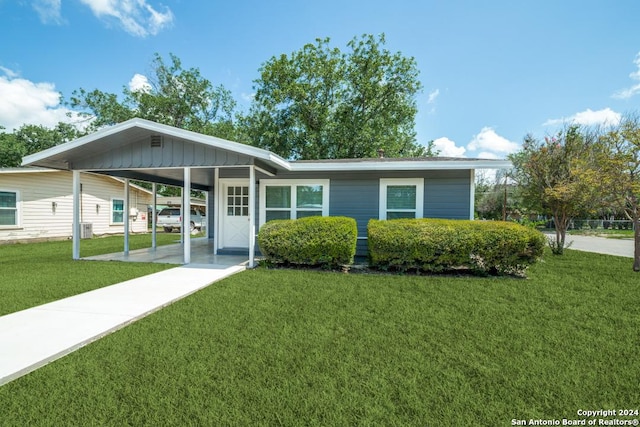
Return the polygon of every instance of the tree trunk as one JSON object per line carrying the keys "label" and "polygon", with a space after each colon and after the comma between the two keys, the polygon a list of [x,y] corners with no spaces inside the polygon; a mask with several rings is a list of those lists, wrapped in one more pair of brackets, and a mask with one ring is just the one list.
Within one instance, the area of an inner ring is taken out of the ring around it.
{"label": "tree trunk", "polygon": [[634,238],[634,256],[633,271],[640,272],[640,219],[638,213],[633,216]]}

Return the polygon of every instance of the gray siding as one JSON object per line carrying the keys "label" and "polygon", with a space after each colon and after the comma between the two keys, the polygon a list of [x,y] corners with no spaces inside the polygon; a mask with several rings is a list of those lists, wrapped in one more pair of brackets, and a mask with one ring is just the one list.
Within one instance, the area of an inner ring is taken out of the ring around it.
{"label": "gray siding", "polygon": [[304,173],[281,173],[270,179],[330,179],[330,200],[329,212],[331,216],[347,216],[356,219],[358,227],[358,241],[357,254],[363,256],[367,254],[367,225],[370,219],[379,219],[379,183],[381,178],[424,178],[424,201],[423,216],[429,218],[470,219],[471,171],[467,170],[438,171],[387,171]]}
{"label": "gray siding", "polygon": [[370,219],[378,219],[379,193],[379,180],[370,178],[350,179],[339,178],[330,180],[330,216],[346,216],[356,219],[359,239],[358,240],[357,253],[364,256],[367,252],[367,241],[363,238],[367,236],[367,225]]}
{"label": "gray siding", "polygon": [[425,179],[424,210],[423,214],[425,218],[470,219],[470,203],[471,189],[469,171],[452,171],[447,173],[440,172]]}
{"label": "gray siding", "polygon": [[165,137],[161,147],[150,147],[149,139],[145,137],[122,146],[118,146],[114,149],[107,149],[100,153],[96,153],[81,159],[76,159],[73,164],[74,169],[115,169],[162,168],[192,166],[209,166],[214,165],[223,166],[250,165],[254,160],[249,156],[188,141]]}

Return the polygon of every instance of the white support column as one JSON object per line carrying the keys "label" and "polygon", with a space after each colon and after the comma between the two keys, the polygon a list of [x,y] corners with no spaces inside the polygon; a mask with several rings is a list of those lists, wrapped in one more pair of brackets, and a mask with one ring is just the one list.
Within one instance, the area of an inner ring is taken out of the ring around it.
{"label": "white support column", "polygon": [[252,164],[249,168],[249,207],[248,205],[249,213],[249,267],[252,268],[255,266],[255,231],[256,233],[255,226],[255,168]]}
{"label": "white support column", "polygon": [[129,179],[124,179],[125,190],[125,194],[123,218],[124,224],[124,254],[127,255],[129,254],[129,235],[130,229],[129,225],[130,215],[130,191]]}
{"label": "white support column", "polygon": [[152,248],[155,249],[157,248],[157,222],[156,224],[157,218],[157,184],[152,182],[152,191],[153,195],[152,210],[151,215],[152,213]]}
{"label": "white support column", "polygon": [[222,203],[221,194],[221,190],[219,186],[219,168],[215,168],[214,171],[214,211],[210,214],[214,214],[213,222],[214,220],[213,241],[213,251],[216,256],[218,252],[219,242],[218,235],[219,237],[219,220],[222,213],[221,209]]}
{"label": "white support column", "polygon": [[182,221],[182,230],[184,241],[183,245],[184,251],[184,255],[183,259],[185,265],[191,263],[191,249],[190,226],[191,219],[190,214],[191,209],[190,202],[191,176],[191,169],[185,166],[184,171],[183,198],[182,213],[183,216]]}
{"label": "white support column", "polygon": [[205,214],[206,212],[205,220],[204,224],[206,228],[205,229],[206,231],[205,236],[207,239],[211,237],[211,233],[208,221],[209,221],[209,191],[204,192],[205,198]]}
{"label": "white support column", "polygon": [[73,245],[72,258],[76,260],[80,259],[80,172],[74,169],[72,173],[73,201],[73,208],[72,231],[72,247]]}
{"label": "white support column", "polygon": [[471,169],[470,172],[470,220],[473,220],[475,216],[474,214],[475,212],[475,169]]}

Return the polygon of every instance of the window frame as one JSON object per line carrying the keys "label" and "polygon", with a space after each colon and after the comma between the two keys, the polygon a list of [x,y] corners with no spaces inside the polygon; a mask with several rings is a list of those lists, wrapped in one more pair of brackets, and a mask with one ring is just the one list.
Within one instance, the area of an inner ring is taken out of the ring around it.
{"label": "window frame", "polygon": [[[297,219],[297,211],[321,211],[323,216],[329,216],[329,203],[330,183],[330,179],[264,179],[260,181],[259,192],[259,226],[261,227],[266,221],[267,211],[289,211],[291,219]],[[297,188],[303,186],[322,186],[322,209],[306,209],[297,207]],[[290,208],[266,208],[266,191],[267,187],[290,187]]]}
{"label": "window frame", "polygon": [[[379,185],[379,220],[386,220],[389,211],[396,212],[415,212],[415,218],[422,218],[424,210],[424,178],[381,178]],[[416,186],[416,204],[415,209],[387,209],[387,190],[389,186]]]}
{"label": "window frame", "polygon": [[0,210],[15,210],[15,223],[10,225],[0,225],[0,229],[6,230],[7,229],[12,229],[21,228],[21,223],[22,217],[21,213],[22,207],[22,203],[20,195],[20,190],[11,189],[7,188],[0,188],[0,192],[13,193],[15,194],[16,204],[15,208],[4,208],[0,207]]}
{"label": "window frame", "polygon": [[[124,198],[116,197],[111,197],[110,206],[110,213],[109,224],[112,225],[124,225],[124,222],[127,217],[127,215],[125,215],[125,200]],[[122,222],[115,222],[114,219],[114,213],[116,212],[120,212],[114,209],[114,201],[121,201],[123,206],[122,212],[123,216],[123,218]]]}

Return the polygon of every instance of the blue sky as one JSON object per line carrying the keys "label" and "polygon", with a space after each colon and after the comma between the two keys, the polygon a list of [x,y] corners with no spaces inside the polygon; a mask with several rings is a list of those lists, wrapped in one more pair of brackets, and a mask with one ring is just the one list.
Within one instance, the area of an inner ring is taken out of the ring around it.
{"label": "blue sky", "polygon": [[58,101],[60,94],[67,98],[77,88],[94,89],[121,94],[122,88],[149,74],[154,53],[178,55],[184,68],[198,67],[204,77],[231,90],[242,109],[248,108],[259,67],[272,56],[291,53],[318,38],[331,37],[331,45],[347,50],[346,43],[357,35],[386,33],[387,49],[416,59],[424,89],[418,98],[417,134],[419,143],[435,140],[443,155],[501,158],[518,149],[527,132],[541,137],[554,132],[566,121],[590,124],[618,121],[620,114],[640,110],[640,0],[550,0],[530,1],[508,0],[487,1],[377,0],[270,1],[165,0],[0,0],[0,125],[11,130],[25,123],[51,125],[66,118],[67,108]]}

